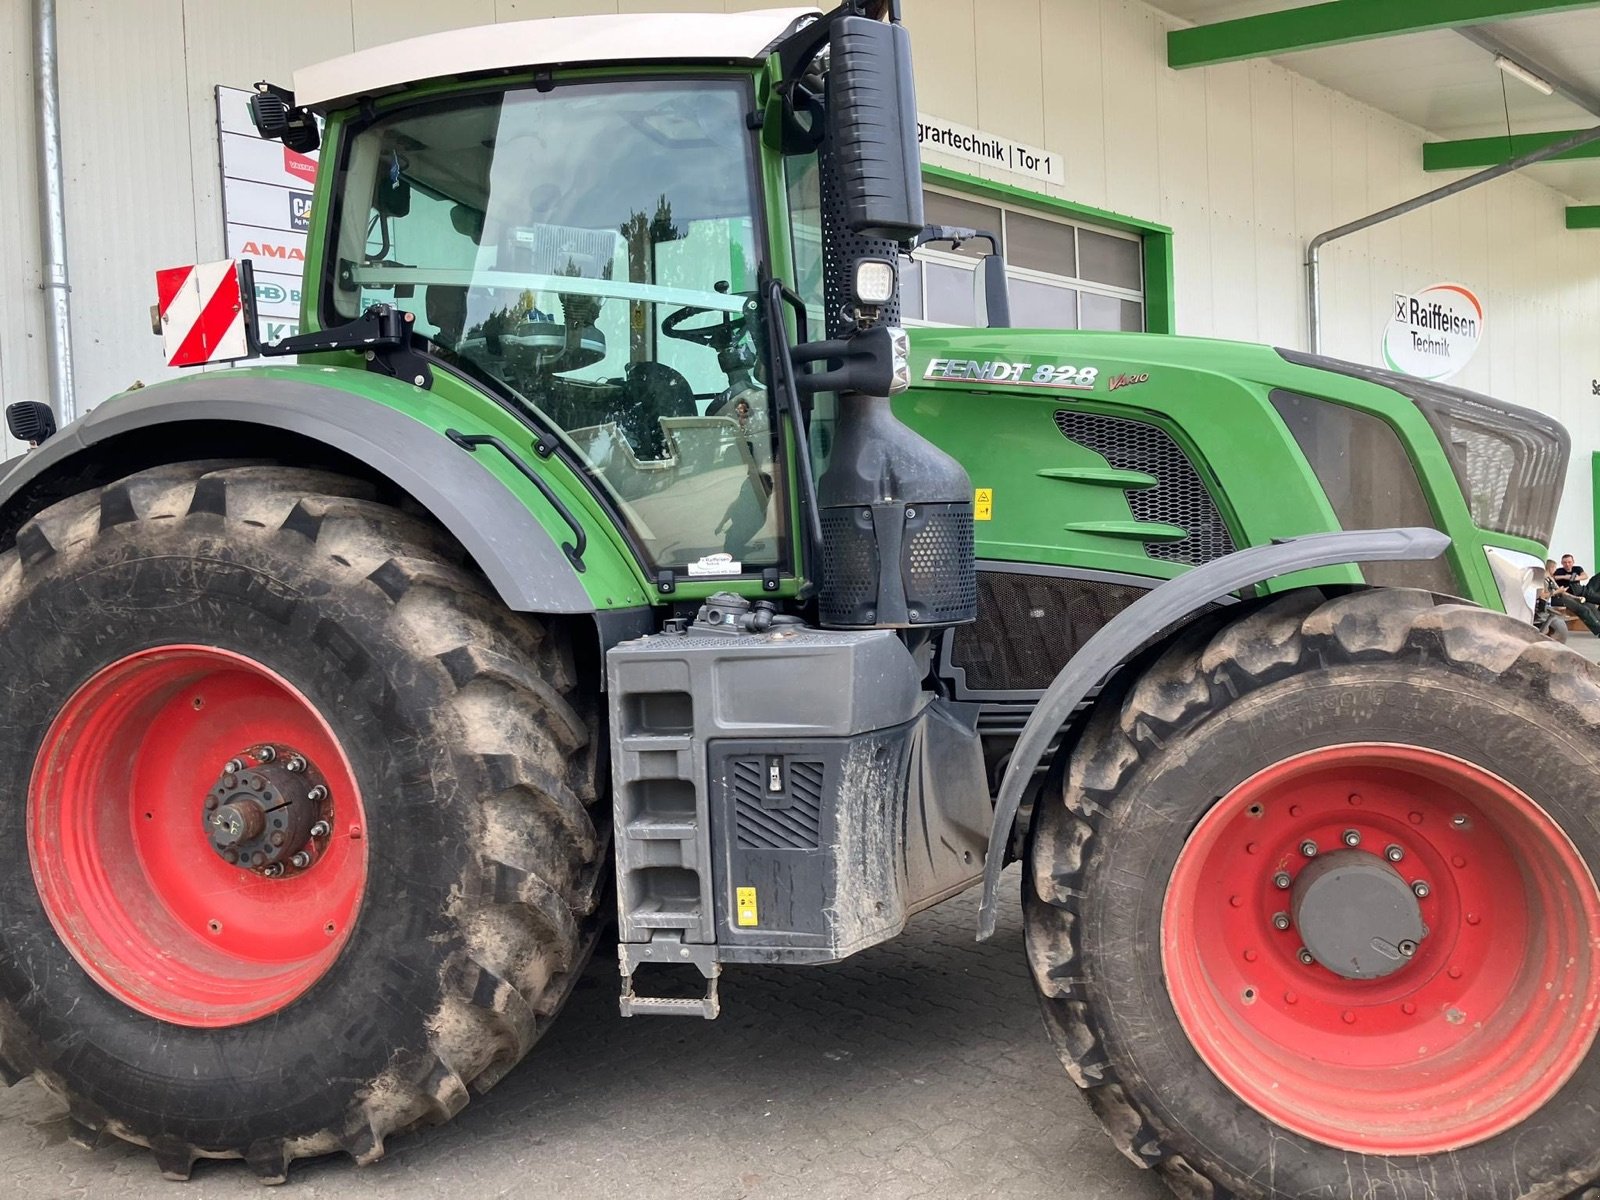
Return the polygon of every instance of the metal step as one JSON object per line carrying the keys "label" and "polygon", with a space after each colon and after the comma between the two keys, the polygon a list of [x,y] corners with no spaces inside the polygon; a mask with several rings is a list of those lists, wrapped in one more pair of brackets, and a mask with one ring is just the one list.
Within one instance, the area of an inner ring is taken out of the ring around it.
{"label": "metal step", "polygon": [[[636,1015],[698,1016],[708,1020],[717,1018],[720,1013],[718,988],[721,966],[716,960],[716,947],[711,945],[693,945],[684,942],[681,932],[657,930],[648,943],[621,943],[618,947],[621,987],[619,1003],[621,1015],[627,1018]],[[706,994],[702,997],[654,997],[637,995],[633,982],[635,968],[646,963],[697,967],[706,983]]]}

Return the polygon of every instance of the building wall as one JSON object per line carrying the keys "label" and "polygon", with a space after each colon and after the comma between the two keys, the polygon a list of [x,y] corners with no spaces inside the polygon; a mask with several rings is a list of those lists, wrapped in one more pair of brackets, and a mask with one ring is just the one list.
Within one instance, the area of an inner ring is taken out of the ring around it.
{"label": "building wall", "polygon": [[[1303,247],[1315,233],[1436,186],[1419,168],[1422,132],[1265,61],[1174,73],[1165,67],[1164,33],[1173,20],[1131,0],[909,0],[922,110],[1062,153],[1067,165],[1066,185],[1054,188],[930,152],[927,159],[1174,228],[1178,329],[1183,333],[1305,346]],[[79,406],[167,373],[147,321],[156,267],[224,256],[212,87],[288,77],[295,65],[447,26],[587,12],[782,7],[734,0],[283,0],[270,11],[235,0],[57,0]],[[1600,369],[1600,234],[1564,230],[1565,197],[1528,179],[1512,176],[1333,245],[1324,252],[1324,350],[1341,357],[1375,364],[1392,294],[1451,279],[1473,287],[1487,307],[1486,335],[1477,357],[1454,382],[1553,413],[1574,435],[1574,464],[1554,543],[1583,557],[1594,549],[1589,456],[1600,444],[1600,414],[1590,388]],[[0,395],[6,400],[45,396],[46,377],[33,144],[30,3],[0,5],[0,246]]]}

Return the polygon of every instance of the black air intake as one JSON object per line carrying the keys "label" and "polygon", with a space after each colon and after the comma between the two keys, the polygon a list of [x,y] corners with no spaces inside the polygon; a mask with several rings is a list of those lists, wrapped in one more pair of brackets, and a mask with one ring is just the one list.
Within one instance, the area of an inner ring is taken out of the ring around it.
{"label": "black air intake", "polygon": [[907,428],[893,415],[888,399],[849,393],[839,397],[837,431],[829,466],[818,485],[825,548],[819,609],[822,623],[833,628],[916,627],[954,624],[975,620],[977,599],[971,484],[961,464]]}

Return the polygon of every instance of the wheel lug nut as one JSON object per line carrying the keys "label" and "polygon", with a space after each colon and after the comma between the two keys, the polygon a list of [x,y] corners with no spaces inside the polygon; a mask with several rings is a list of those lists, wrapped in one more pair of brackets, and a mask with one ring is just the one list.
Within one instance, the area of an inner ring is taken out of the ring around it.
{"label": "wheel lug nut", "polygon": [[307,795],[308,802],[319,803],[325,800],[328,794],[327,789],[321,785],[315,785],[309,791]]}
{"label": "wheel lug nut", "polygon": [[1287,931],[1291,925],[1291,920],[1288,914],[1283,912],[1278,912],[1273,916],[1272,921],[1274,928],[1280,931]]}
{"label": "wheel lug nut", "polygon": [[235,850],[229,849],[224,852],[224,857],[227,862],[231,864],[237,864],[239,860],[239,855]]}
{"label": "wheel lug nut", "polygon": [[310,855],[304,850],[295,853],[292,857],[290,861],[293,866],[298,869],[303,869],[310,865],[311,860]]}
{"label": "wheel lug nut", "polygon": [[277,756],[275,748],[269,745],[264,745],[256,752],[256,756],[261,763],[269,763],[275,760]]}
{"label": "wheel lug nut", "polygon": [[1419,899],[1428,897],[1431,893],[1431,889],[1428,883],[1421,880],[1417,880],[1411,885],[1414,895]]}
{"label": "wheel lug nut", "polygon": [[1298,958],[1301,963],[1308,966],[1314,963],[1314,957],[1308,949],[1302,947],[1298,952]]}
{"label": "wheel lug nut", "polygon": [[330,832],[330,824],[326,821],[318,821],[310,828],[309,835],[313,838],[324,838],[328,836]]}
{"label": "wheel lug nut", "polygon": [[1314,841],[1306,840],[1300,844],[1300,851],[1304,857],[1309,858],[1315,857],[1318,852],[1318,846]]}
{"label": "wheel lug nut", "polygon": [[1390,844],[1385,849],[1384,854],[1386,859],[1390,862],[1400,862],[1404,857],[1404,853],[1403,848],[1396,844]]}
{"label": "wheel lug nut", "polygon": [[237,758],[228,760],[223,769],[223,774],[234,774],[242,770],[244,764]]}
{"label": "wheel lug nut", "polygon": [[299,756],[295,755],[290,757],[285,764],[286,769],[291,772],[301,772],[305,770],[306,764],[305,760]]}
{"label": "wheel lug nut", "polygon": [[270,841],[273,846],[282,846],[286,840],[286,836],[283,831],[279,830],[273,832],[270,837]]}
{"label": "wheel lug nut", "polygon": [[262,851],[256,851],[251,856],[251,860],[252,864],[259,867],[263,865],[266,861],[266,854]]}
{"label": "wheel lug nut", "polygon": [[1353,828],[1344,832],[1342,838],[1343,844],[1349,847],[1357,847],[1361,842],[1361,833]]}
{"label": "wheel lug nut", "polygon": [[1273,883],[1275,887],[1281,890],[1287,890],[1291,885],[1292,881],[1290,875],[1286,872],[1280,871],[1274,877]]}
{"label": "wheel lug nut", "polygon": [[213,795],[206,797],[205,806],[206,811],[213,811],[219,806],[219,801],[217,797]]}

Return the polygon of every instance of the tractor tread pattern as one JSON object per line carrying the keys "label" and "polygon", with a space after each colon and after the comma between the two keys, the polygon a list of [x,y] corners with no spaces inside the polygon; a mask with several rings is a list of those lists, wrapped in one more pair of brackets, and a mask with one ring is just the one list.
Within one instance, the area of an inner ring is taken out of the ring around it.
{"label": "tractor tread pattern", "polygon": [[[389,600],[388,634],[413,646],[454,686],[452,719],[459,744],[475,763],[482,821],[451,915],[466,948],[443,972],[444,1000],[430,1024],[431,1060],[394,1065],[380,1077],[351,1088],[352,1104],[339,1127],[239,1146],[199,1146],[171,1138],[139,1138],[97,1113],[72,1112],[71,1120],[85,1139],[111,1134],[147,1146],[166,1179],[186,1180],[198,1158],[241,1158],[264,1184],[283,1183],[294,1160],[341,1149],[362,1166],[382,1158],[387,1137],[453,1118],[474,1091],[484,1092],[521,1061],[576,983],[597,939],[596,898],[606,849],[590,810],[598,806],[592,758],[599,725],[592,701],[580,695],[569,649],[537,620],[507,611],[465,564],[466,556],[440,527],[378,501],[371,485],[336,473],[255,463],[199,462],[158,467],[56,503],[22,525],[15,554],[0,558],[0,587],[15,586],[20,574],[128,522],[206,520],[236,541],[262,536],[302,538],[305,549]],[[9,1084],[36,1073],[26,1047],[0,1044],[0,1077]]]}
{"label": "tractor tread pattern", "polygon": [[[1245,1200],[1264,1195],[1258,1183],[1203,1172],[1172,1148],[1171,1139],[1129,1097],[1108,1054],[1088,992],[1080,946],[1080,912],[1100,834],[1118,817],[1118,794],[1141,764],[1144,752],[1201,721],[1219,702],[1245,695],[1299,672],[1330,666],[1396,658],[1435,663],[1488,680],[1534,679],[1565,720],[1600,730],[1600,674],[1580,655],[1508,616],[1410,589],[1372,589],[1327,598],[1310,589],[1270,600],[1238,620],[1177,634],[1148,671],[1092,715],[1071,753],[1057,793],[1039,802],[1023,884],[1027,953],[1048,1031],[1070,1078],[1081,1089],[1118,1149],[1138,1167],[1155,1170],[1181,1200]],[[1559,1193],[1575,1200],[1600,1200],[1600,1192],[1581,1180],[1577,1189]],[[1543,1189],[1528,1195],[1554,1199],[1557,1194]]]}

